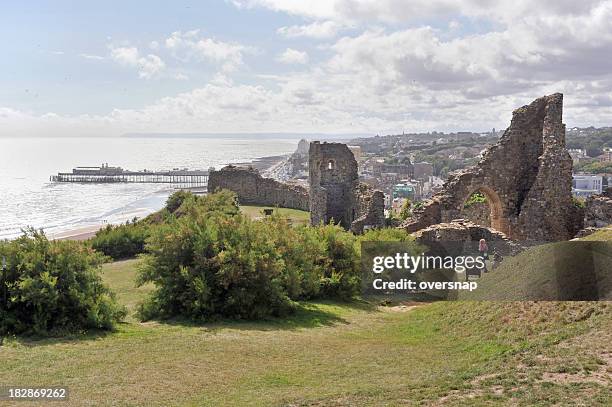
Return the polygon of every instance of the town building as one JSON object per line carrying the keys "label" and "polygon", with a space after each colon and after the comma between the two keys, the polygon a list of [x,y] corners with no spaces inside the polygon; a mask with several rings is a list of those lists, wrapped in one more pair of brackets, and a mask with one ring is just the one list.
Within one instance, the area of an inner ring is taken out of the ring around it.
{"label": "town building", "polygon": [[572,195],[580,197],[587,197],[593,195],[597,195],[601,194],[604,187],[604,177],[600,175],[582,174],[574,174],[572,182]]}
{"label": "town building", "polygon": [[422,180],[426,180],[428,177],[433,176],[433,166],[431,163],[425,162],[421,162],[417,163],[413,163],[413,172],[414,173],[413,177],[416,179]]}

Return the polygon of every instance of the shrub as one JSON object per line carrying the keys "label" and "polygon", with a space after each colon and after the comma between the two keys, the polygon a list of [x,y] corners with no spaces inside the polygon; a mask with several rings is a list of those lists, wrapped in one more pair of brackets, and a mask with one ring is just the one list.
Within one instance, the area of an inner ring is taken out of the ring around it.
{"label": "shrub", "polygon": [[487,203],[487,199],[485,195],[484,194],[479,192],[474,192],[468,199],[464,204],[464,208],[467,208],[473,205],[485,203]]}
{"label": "shrub", "polygon": [[136,223],[128,223],[115,226],[111,225],[99,230],[91,240],[91,244],[92,248],[115,260],[133,257],[145,251],[145,242],[150,234],[150,228],[153,226],[140,222]]}
{"label": "shrub", "polygon": [[388,229],[369,231],[359,238],[336,225],[308,226],[293,227],[277,214],[256,222],[239,213],[233,194],[222,192],[195,199],[188,198],[168,221],[152,230],[143,264],[139,272],[139,284],[151,282],[157,287],[146,302],[140,306],[142,319],[181,317],[197,320],[208,320],[220,317],[252,319],[284,315],[295,309],[295,301],[314,298],[350,299],[359,293],[360,285],[360,245],[361,239],[401,241],[411,239],[405,231]]}
{"label": "shrub", "polygon": [[208,211],[218,210],[229,215],[236,215],[239,211],[235,197],[231,192],[225,190],[206,199],[198,197],[190,192],[181,190],[174,193],[169,197],[165,208],[140,221],[127,222],[121,225],[109,225],[96,233],[95,237],[91,239],[91,246],[96,250],[115,260],[129,258],[145,252],[147,238],[151,235],[151,231],[158,225],[170,222],[175,218],[193,215],[198,208]]}
{"label": "shrub", "polygon": [[411,207],[411,203],[409,199],[406,199],[400,211],[399,215],[400,219],[405,220],[412,216]]}
{"label": "shrub", "polygon": [[98,272],[98,268],[104,257],[76,241],[49,241],[42,232],[29,230],[17,240],[0,242],[0,257],[6,257],[7,265],[6,270],[0,282],[0,331],[4,334],[33,334],[42,336],[78,332],[89,329],[110,329],[125,316],[126,310],[117,304],[113,293],[103,284]]}
{"label": "shrub", "polygon": [[585,198],[572,196],[572,201],[575,207],[579,209],[585,209],[586,207],[586,200],[584,199]]}
{"label": "shrub", "polygon": [[344,231],[339,225],[326,225],[312,228],[313,232],[318,234],[319,238],[323,244],[325,249],[323,262],[324,272],[321,282],[321,297],[330,298],[350,299],[359,293],[360,285],[360,267],[358,253],[355,246],[355,236],[351,233]]}
{"label": "shrub", "polygon": [[166,318],[180,316],[198,320],[209,319],[218,316],[251,319],[283,315],[291,311],[294,305],[288,296],[284,287],[284,266],[282,258],[267,230],[267,224],[260,222],[253,222],[241,215],[230,216],[222,211],[212,210],[206,205],[193,215],[178,218],[154,230],[148,247],[149,251],[139,275],[139,283],[152,282],[158,287],[152,297],[140,307],[140,314],[145,319],[156,317]]}
{"label": "shrub", "polygon": [[166,202],[166,208],[170,213],[174,213],[183,203],[186,199],[190,199],[195,196],[189,191],[179,190],[169,196]]}

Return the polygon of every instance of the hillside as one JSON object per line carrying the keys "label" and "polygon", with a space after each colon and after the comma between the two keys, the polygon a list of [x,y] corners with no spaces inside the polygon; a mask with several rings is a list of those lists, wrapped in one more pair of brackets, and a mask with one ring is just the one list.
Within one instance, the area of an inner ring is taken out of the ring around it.
{"label": "hillside", "polygon": [[532,247],[516,256],[507,258],[493,271],[482,276],[477,290],[460,294],[460,299],[479,300],[612,300],[612,230],[606,229],[584,238],[566,242],[560,242]]}
{"label": "hillside", "polygon": [[1,348],[0,383],[53,383],[70,387],[70,396],[65,405],[190,405],[194,406],[279,405],[295,406],[466,405],[576,405],[585,400],[591,405],[610,406],[612,359],[612,307],[607,302],[443,302],[414,306],[377,307],[366,303],[303,302],[298,313],[286,319],[274,319],[258,322],[223,322],[195,325],[179,321],[139,323],[133,314],[136,305],[151,287],[134,288],[135,272],[139,259],[105,265],[103,276],[132,314],[116,332],[40,340],[13,337]]}

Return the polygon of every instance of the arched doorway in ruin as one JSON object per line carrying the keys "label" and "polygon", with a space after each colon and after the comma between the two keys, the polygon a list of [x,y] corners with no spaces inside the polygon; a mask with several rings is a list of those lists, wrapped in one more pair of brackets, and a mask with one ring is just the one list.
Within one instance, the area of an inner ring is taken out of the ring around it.
{"label": "arched doorway in ruin", "polygon": [[503,233],[509,236],[509,225],[508,220],[504,217],[503,205],[499,196],[493,189],[485,186],[481,186],[470,193],[461,205],[461,210],[462,216],[480,225],[490,227]]}

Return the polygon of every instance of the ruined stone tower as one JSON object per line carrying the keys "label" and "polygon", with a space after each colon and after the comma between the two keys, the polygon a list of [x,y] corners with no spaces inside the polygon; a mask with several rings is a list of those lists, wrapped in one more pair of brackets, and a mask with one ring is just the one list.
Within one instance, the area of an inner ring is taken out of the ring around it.
{"label": "ruined stone tower", "polygon": [[559,93],[542,97],[514,111],[511,123],[497,144],[489,148],[477,166],[452,174],[441,192],[436,195],[420,209],[415,211],[413,217],[403,225],[410,232],[441,222],[447,222],[459,217],[465,201],[475,192],[481,192],[486,196],[490,207],[491,227],[504,233],[513,239],[543,241],[565,240],[571,238],[579,227],[577,220],[577,211],[573,204],[571,194],[572,172],[572,161],[565,147],[565,126],[562,122],[563,95]]}
{"label": "ruined stone tower", "polygon": [[309,154],[310,210],[312,224],[328,223],[332,221],[347,229],[359,233],[370,227],[380,227],[384,225],[384,195],[359,182],[358,175],[358,165],[353,154],[345,143],[321,143],[317,141],[310,143]]}

